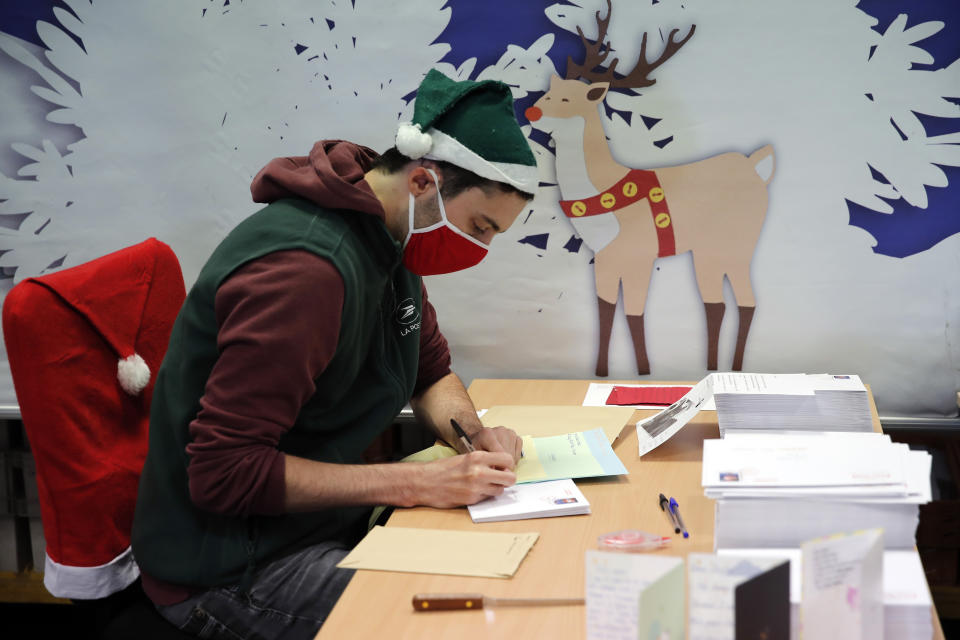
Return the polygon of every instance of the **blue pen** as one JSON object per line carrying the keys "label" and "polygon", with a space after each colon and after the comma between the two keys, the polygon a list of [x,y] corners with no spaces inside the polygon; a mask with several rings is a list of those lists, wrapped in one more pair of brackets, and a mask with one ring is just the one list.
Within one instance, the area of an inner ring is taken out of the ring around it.
{"label": "blue pen", "polygon": [[670,509],[677,521],[682,531],[683,538],[688,538],[689,535],[679,511],[679,506],[676,500],[671,496],[669,503]]}
{"label": "blue pen", "polygon": [[661,509],[668,517],[670,521],[670,525],[674,528],[674,533],[680,534],[681,530],[680,527],[670,505],[670,503],[664,494],[660,493],[659,496],[659,504]]}

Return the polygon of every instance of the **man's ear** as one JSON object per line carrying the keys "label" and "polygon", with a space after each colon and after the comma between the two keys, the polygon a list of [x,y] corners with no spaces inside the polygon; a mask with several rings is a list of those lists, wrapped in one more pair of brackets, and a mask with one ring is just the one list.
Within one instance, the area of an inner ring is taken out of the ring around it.
{"label": "man's ear", "polygon": [[[436,188],[437,183],[443,185],[443,178],[435,167],[420,165],[413,168],[407,176],[407,184],[412,194],[416,197],[423,194],[431,187]],[[434,181],[428,169],[432,169],[437,177],[437,182]]]}

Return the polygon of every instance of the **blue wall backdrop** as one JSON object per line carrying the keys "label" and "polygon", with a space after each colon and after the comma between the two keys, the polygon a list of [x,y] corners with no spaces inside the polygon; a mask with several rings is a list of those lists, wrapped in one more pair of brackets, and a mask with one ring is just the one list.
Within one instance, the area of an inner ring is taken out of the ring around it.
{"label": "blue wall backdrop", "polygon": [[[543,12],[554,1],[514,2],[510,0],[452,0],[446,4],[453,9],[451,22],[438,40],[455,44],[443,60],[456,66],[475,56],[479,68],[493,64],[500,52],[509,43],[529,43],[541,34],[555,28]],[[950,179],[950,187],[930,189],[928,211],[919,211],[902,200],[891,201],[894,211],[893,215],[879,214],[854,203],[849,203],[851,223],[866,230],[877,239],[876,252],[889,256],[904,257],[929,248],[949,236],[960,232],[960,167],[942,167]],[[864,0],[857,6],[879,20],[876,31],[881,32],[902,12],[910,16],[909,24],[933,20],[944,21],[948,26],[925,41],[925,48],[939,61],[953,61],[960,58],[960,41],[955,27],[960,23],[960,3],[940,0],[915,0],[896,2],[885,0]],[[33,0],[26,2],[8,0],[0,6],[0,30],[41,46],[35,25],[37,20],[54,21],[52,8],[63,4],[49,0]],[[575,34],[563,33],[549,53],[557,68],[563,68],[568,56],[581,57],[580,42]],[[929,135],[950,133],[956,130],[950,120],[919,115]],[[518,101],[518,114],[540,96],[533,93],[528,99]],[[946,66],[941,63],[915,66],[933,70]],[[960,108],[960,97],[953,100]]]}

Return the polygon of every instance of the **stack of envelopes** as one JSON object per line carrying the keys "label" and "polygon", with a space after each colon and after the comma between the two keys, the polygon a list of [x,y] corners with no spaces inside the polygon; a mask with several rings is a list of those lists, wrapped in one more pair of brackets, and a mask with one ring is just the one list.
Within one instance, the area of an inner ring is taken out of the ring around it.
{"label": "stack of envelopes", "polygon": [[732,430],[785,430],[850,431],[872,431],[872,422],[867,390],[857,375],[804,374],[761,374],[732,372],[712,374],[713,390],[721,436]]}
{"label": "stack of envelopes", "polygon": [[887,435],[875,433],[747,433],[729,434],[723,440],[704,440],[702,482],[706,496],[717,499],[715,515],[715,548],[796,547],[806,540],[835,533],[874,528],[884,529],[884,547],[888,549],[909,549],[914,547],[920,505],[930,501],[931,456],[928,452],[910,450],[905,444],[892,442]]}

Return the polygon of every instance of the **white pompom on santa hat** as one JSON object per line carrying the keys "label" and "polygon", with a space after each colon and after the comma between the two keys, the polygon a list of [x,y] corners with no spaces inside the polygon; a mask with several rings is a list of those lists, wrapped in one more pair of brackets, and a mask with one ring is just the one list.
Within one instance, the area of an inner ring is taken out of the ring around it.
{"label": "white pompom on santa hat", "polygon": [[119,359],[117,368],[118,370],[117,375],[120,385],[125,392],[133,396],[137,395],[150,383],[151,372],[149,367],[143,358],[139,354],[135,353],[127,357]]}
{"label": "white pompom on santa hat", "polygon": [[422,131],[420,124],[415,124],[408,122],[399,124],[395,142],[397,150],[406,156],[412,159],[418,159],[424,156],[431,151],[433,142],[431,135]]}

